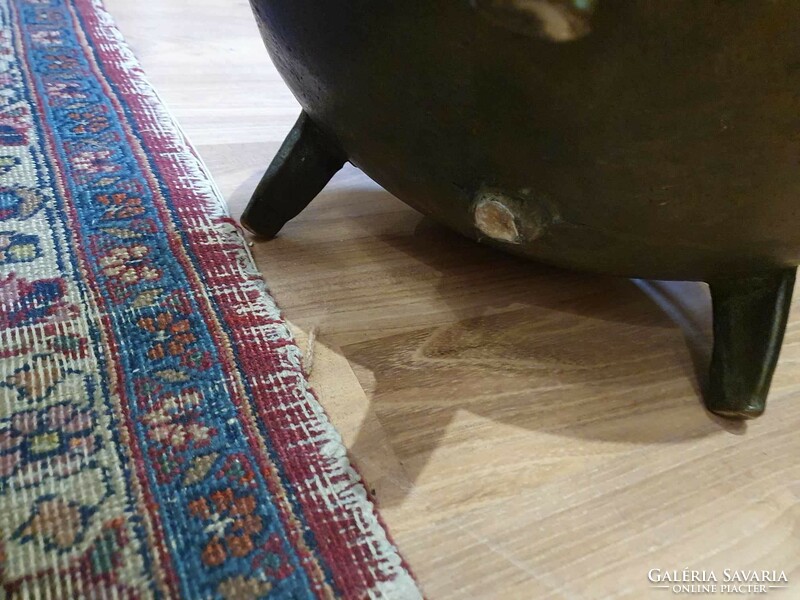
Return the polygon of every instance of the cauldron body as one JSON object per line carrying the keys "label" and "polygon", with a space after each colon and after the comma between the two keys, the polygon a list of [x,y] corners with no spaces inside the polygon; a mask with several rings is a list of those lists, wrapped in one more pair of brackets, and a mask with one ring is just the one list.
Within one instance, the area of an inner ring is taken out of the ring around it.
{"label": "cauldron body", "polygon": [[[628,276],[710,281],[715,301],[715,354],[711,380],[727,379],[716,395],[731,396],[732,377],[743,386],[715,412],[752,417],[764,408],[730,409],[767,393],[744,389],[768,386],[780,344],[796,265],[800,262],[800,230],[795,219],[800,180],[800,3],[795,0],[670,0],[600,0],[594,3],[556,0],[403,0],[323,2],[316,0],[251,0],[264,41],[277,67],[305,111],[259,188],[242,220],[253,231],[270,236],[310,201],[346,159],[405,202],[468,236],[553,265]],[[765,325],[777,334],[758,334]],[[740,360],[759,366],[745,369]]]}

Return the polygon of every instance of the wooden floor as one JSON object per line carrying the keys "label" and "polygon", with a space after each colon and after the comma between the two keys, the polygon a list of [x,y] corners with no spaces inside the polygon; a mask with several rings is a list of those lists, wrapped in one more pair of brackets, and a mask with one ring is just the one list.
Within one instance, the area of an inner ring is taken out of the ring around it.
{"label": "wooden floor", "polygon": [[[794,310],[766,416],[741,426],[715,419],[703,410],[698,396],[711,345],[709,295],[704,285],[635,282],[560,271],[507,257],[455,236],[398,201],[350,167],[278,239],[254,246],[257,262],[303,344],[314,331],[312,381],[325,408],[345,438],[353,458],[375,492],[390,530],[430,599],[665,598],[672,592],[649,587],[648,570],[768,569],[787,572],[791,589],[770,592],[777,599],[800,598],[800,311]],[[238,214],[300,110],[268,61],[245,0],[105,0],[161,94],[209,166],[234,215]]]}

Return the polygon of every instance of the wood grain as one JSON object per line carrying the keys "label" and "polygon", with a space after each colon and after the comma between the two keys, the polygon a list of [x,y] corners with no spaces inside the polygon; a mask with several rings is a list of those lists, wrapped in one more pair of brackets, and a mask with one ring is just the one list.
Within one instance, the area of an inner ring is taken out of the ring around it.
{"label": "wood grain", "polygon": [[[649,588],[648,569],[773,569],[787,571],[791,589],[772,591],[773,598],[800,598],[800,363],[800,313],[794,310],[766,416],[741,426],[710,417],[699,402],[711,345],[708,289],[700,284],[629,281],[565,272],[507,257],[464,240],[411,210],[350,167],[276,240],[254,246],[258,264],[303,345],[312,329],[316,331],[312,383],[379,501],[387,524],[431,599],[480,598],[665,598],[671,592]],[[246,3],[241,0],[105,0],[154,83],[206,161],[236,216],[300,111],[268,60]]]}

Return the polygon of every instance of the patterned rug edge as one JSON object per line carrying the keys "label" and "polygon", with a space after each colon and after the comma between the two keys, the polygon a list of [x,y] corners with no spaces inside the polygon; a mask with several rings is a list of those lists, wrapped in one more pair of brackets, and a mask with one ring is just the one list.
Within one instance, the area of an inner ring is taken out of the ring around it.
{"label": "patterned rug edge", "polygon": [[[114,45],[115,56],[104,52],[103,62],[114,61],[115,67],[126,72],[136,85],[139,98],[159,120],[159,135],[167,137],[171,134],[176,137],[170,141],[175,152],[169,159],[180,162],[182,167],[194,175],[193,186],[206,201],[204,207],[210,221],[215,222],[220,238],[227,240],[225,251],[236,255],[237,275],[251,287],[247,305],[231,306],[228,299],[225,310],[259,312],[271,323],[280,322],[284,330],[282,337],[289,351],[303,400],[312,411],[311,417],[317,429],[314,441],[321,445],[317,465],[325,469],[328,477],[341,483],[336,492],[336,499],[355,515],[359,522],[359,532],[368,542],[377,560],[381,576],[369,592],[369,597],[409,600],[423,597],[407,564],[392,541],[374,503],[370,500],[362,478],[351,462],[341,436],[329,419],[307,379],[302,362],[302,354],[255,262],[242,230],[231,217],[226,203],[207,166],[192,145],[184,131],[150,81],[102,0],[79,0],[91,5],[94,12],[96,34]],[[206,282],[210,295],[216,298],[214,287]]]}

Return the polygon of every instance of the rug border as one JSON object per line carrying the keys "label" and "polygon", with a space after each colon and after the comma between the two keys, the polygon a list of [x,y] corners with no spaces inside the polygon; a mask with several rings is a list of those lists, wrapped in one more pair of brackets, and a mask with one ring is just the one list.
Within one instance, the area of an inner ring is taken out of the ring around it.
{"label": "rug border", "polygon": [[[113,53],[91,45],[101,62],[123,69],[135,83],[136,91],[160,125],[158,135],[168,138],[174,150],[166,160],[178,161],[186,171],[197,175],[196,181],[203,181],[208,188],[197,192],[205,198],[206,215],[226,247],[232,243],[242,259],[231,261],[243,285],[258,291],[257,301],[263,311],[282,325],[285,331],[283,342],[291,350],[287,355],[295,359],[293,364],[302,398],[311,410],[317,430],[323,433],[319,455],[307,460],[316,466],[325,468],[329,479],[343,482],[336,495],[341,505],[356,517],[362,526],[359,537],[364,537],[377,562],[379,573],[372,589],[364,590],[370,597],[406,599],[421,598],[421,593],[404,560],[391,540],[374,504],[370,500],[361,478],[349,459],[342,438],[330,421],[310,385],[299,358],[302,354],[255,263],[242,229],[231,218],[226,204],[206,165],[150,81],[101,0],[72,0],[76,8],[82,5],[90,7],[98,23],[91,24],[98,30],[86,31],[86,35],[97,35],[114,42]],[[226,299],[224,310],[220,308],[220,300],[213,285],[206,288],[219,316],[239,308]],[[143,144],[155,143],[154,133],[137,122]],[[247,377],[257,376],[240,365],[239,370]],[[298,493],[296,499],[304,509],[310,508]],[[335,562],[325,561],[325,565],[332,569],[339,567]],[[176,226],[181,224],[181,217],[173,210]],[[198,268],[198,275],[208,278],[209,272]],[[330,516],[334,522],[337,516],[331,511]]]}

